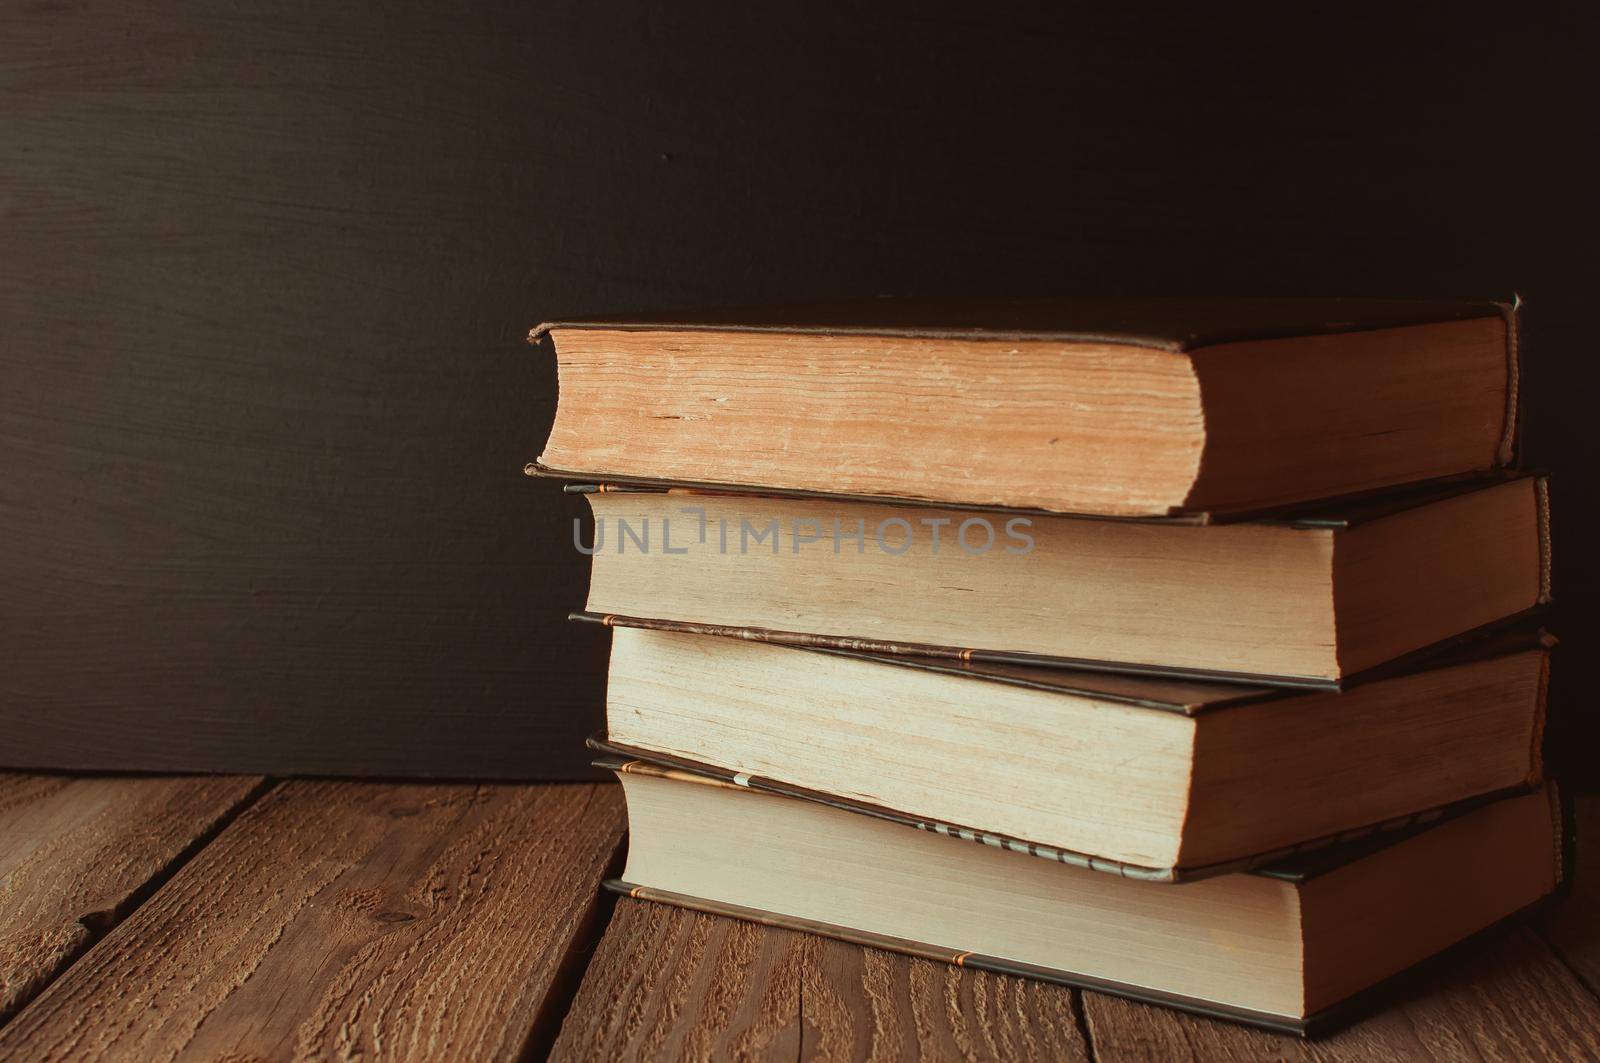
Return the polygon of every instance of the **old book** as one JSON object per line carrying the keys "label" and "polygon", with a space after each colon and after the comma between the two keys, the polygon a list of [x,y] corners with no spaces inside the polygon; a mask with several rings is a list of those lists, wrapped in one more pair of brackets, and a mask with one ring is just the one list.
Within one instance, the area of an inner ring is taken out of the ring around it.
{"label": "old book", "polygon": [[688,622],[750,638],[1015,663],[1044,662],[1331,688],[1385,662],[1533,608],[1549,597],[1549,541],[1545,481],[1528,476],[1484,487],[1430,492],[1283,521],[1199,526],[712,493],[631,489],[591,491],[594,554],[587,609],[593,613]]}
{"label": "old book", "polygon": [[547,323],[532,334],[553,338],[559,365],[559,410],[540,464],[582,479],[675,481],[1128,516],[1249,511],[1494,469],[1512,461],[1517,429],[1518,374],[1515,308],[1495,303],[1346,300],[1111,300],[912,302],[885,300],[786,310],[719,312],[680,320],[622,319]]}
{"label": "old book", "polygon": [[1364,990],[1553,892],[1569,859],[1555,787],[1459,811],[1425,829],[1386,834],[1263,871],[1222,876],[1178,886],[1134,880],[915,830],[891,821],[634,761],[608,761],[625,787],[630,827],[626,869],[613,888],[640,897],[822,934],[962,965],[1052,980],[1301,1033],[1338,1023],[1341,1007]]}
{"label": "old book", "polygon": [[1047,854],[1053,859],[1156,881],[1190,879],[1270,862],[1290,852],[1483,794],[1533,786],[1541,779],[1547,640],[1536,632],[1509,632],[1420,670],[1362,683],[1343,694],[1202,683],[1084,671],[793,648],[724,637],[619,626],[615,629],[606,705],[607,749],[900,820],[929,830]]}

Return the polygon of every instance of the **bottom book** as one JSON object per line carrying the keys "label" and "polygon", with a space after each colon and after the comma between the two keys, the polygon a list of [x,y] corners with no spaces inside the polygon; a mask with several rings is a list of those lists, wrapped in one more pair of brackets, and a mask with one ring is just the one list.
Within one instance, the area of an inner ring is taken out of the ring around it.
{"label": "bottom book", "polygon": [[1563,878],[1567,837],[1555,787],[1460,808],[1426,828],[1375,835],[1351,845],[1329,847],[1270,868],[1175,885],[1125,879],[1108,872],[1071,866],[989,844],[975,844],[821,803],[751,790],[738,784],[638,760],[607,759],[597,765],[617,772],[625,788],[631,834],[624,880],[607,885],[632,896],[824,935],[964,966],[1060,982],[1312,1037],[1342,1022],[1348,1002],[1370,987],[1552,893]]}

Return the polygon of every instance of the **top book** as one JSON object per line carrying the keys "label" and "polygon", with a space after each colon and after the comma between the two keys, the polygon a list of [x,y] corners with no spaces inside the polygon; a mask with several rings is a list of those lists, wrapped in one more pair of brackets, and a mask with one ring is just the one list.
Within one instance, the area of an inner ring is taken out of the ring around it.
{"label": "top book", "polygon": [[676,319],[618,318],[542,324],[529,339],[552,336],[558,359],[561,402],[539,467],[578,478],[878,497],[1127,517],[1243,515],[1411,483],[1487,472],[1514,460],[1518,388],[1516,307],[1501,303],[1374,300],[1019,300],[912,302],[886,299],[798,308],[714,312]]}

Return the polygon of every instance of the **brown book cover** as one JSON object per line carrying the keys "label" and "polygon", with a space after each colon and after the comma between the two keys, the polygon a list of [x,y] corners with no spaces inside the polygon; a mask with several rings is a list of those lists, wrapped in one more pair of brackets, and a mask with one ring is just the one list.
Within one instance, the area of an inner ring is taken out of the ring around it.
{"label": "brown book cover", "polygon": [[[544,322],[529,332],[529,343],[538,343],[554,330],[601,330],[631,332],[716,332],[950,340],[1042,341],[1130,346],[1186,355],[1226,344],[1355,333],[1494,317],[1502,317],[1506,326],[1505,404],[1493,463],[1432,482],[1488,475],[1517,464],[1521,402],[1521,301],[1274,298],[1036,298],[1030,299],[857,300],[801,306],[722,309],[662,316],[649,314]],[[786,491],[754,483],[667,481],[631,476],[624,471],[605,473],[605,480],[616,483],[665,484],[810,497],[867,498],[884,502],[927,504],[927,500],[887,493],[862,494],[828,489]],[[1168,516],[1191,521],[1247,519],[1289,508],[1234,504],[1223,506],[1177,507]],[[597,473],[551,468],[533,461],[527,471],[566,479],[593,480]],[[1163,519],[1158,515],[1125,519]]]}
{"label": "brown book cover", "polygon": [[[998,975],[1033,979],[1077,989],[1091,991],[1310,1040],[1328,1036],[1372,1013],[1390,1000],[1403,980],[1449,966],[1451,953],[1433,956],[1334,1006],[1300,1020],[1102,979],[1070,971],[1044,967],[835,925],[652,888],[618,879],[604,880],[604,888],[624,896],[776,928],[818,935],[867,948],[874,948]],[[1528,914],[1516,913],[1474,934],[1457,946],[1464,948]],[[1529,911],[1541,911],[1546,901],[1537,902]]]}
{"label": "brown book cover", "polygon": [[781,781],[656,751],[617,744],[601,734],[589,737],[587,745],[601,755],[594,766],[604,770],[723,782],[761,792],[808,801],[952,838],[1029,855],[1045,860],[1134,880],[1177,884],[1227,874],[1258,871],[1296,878],[1291,869],[1311,865],[1291,861],[1365,840],[1400,836],[1513,794],[1528,792],[1541,781],[1534,777],[1525,784],[1428,809],[1230,861],[1194,867],[1154,867],[1121,861],[914,815],[861,800],[823,792]]}
{"label": "brown book cover", "polygon": [[1542,508],[1548,510],[1548,475],[1539,471],[1501,469],[1419,484],[1408,484],[1257,512],[1240,510],[1226,513],[1179,513],[1166,516],[1144,517],[1050,512],[1044,510],[933,501],[919,498],[853,495],[771,487],[753,488],[732,487],[707,482],[665,481],[639,477],[612,477],[599,484],[529,462],[522,467],[525,476],[562,481],[565,494],[582,495],[630,492],[684,495],[710,494],[714,495],[831,500],[980,513],[997,513],[1101,521],[1187,525],[1248,522],[1297,528],[1343,529],[1470,491],[1529,476],[1538,477]]}
{"label": "brown book cover", "polygon": [[[1231,671],[1160,663],[1095,659],[1016,651],[997,646],[979,647],[765,627],[740,623],[713,623],[616,612],[577,611],[571,618],[606,624],[710,634],[795,646],[1028,666],[1040,665],[1226,683],[1339,691],[1366,678],[1413,669],[1423,662],[1500,630],[1520,625],[1539,615],[1551,599],[1551,546],[1548,478],[1540,474],[1526,473],[1476,481],[1385,492],[1338,504],[1328,504],[1254,523],[1305,530],[1341,532],[1409,510],[1423,508],[1500,484],[1529,480],[1533,481],[1535,586],[1530,595],[1533,607],[1340,676]],[[710,491],[654,486],[601,484],[567,486],[570,492],[586,494],[694,494],[756,499],[763,497],[745,492]],[[1046,519],[1057,521],[1100,520],[1104,519],[1047,513]]]}
{"label": "brown book cover", "polygon": [[[608,889],[627,896],[780,928],[817,934],[855,944],[999,974],[1037,979],[1306,1037],[1321,1036],[1349,1023],[1383,1001],[1404,973],[1391,976],[1336,1005],[1300,1019],[1109,981],[1067,970],[1039,966],[976,953],[678,893],[615,879],[604,882]],[[1390,847],[1442,823],[1474,811],[1496,798],[1491,797],[1458,803],[1392,829],[1374,830],[1358,838],[1335,839],[1313,849],[1242,871],[1300,884]],[[1549,782],[1546,790],[1551,803],[1551,826],[1557,894],[1569,888],[1576,844],[1572,803],[1565,792]],[[596,767],[623,773],[637,773],[719,786],[762,788],[749,778],[720,779],[655,762],[607,756],[596,761]],[[965,839],[996,847],[1005,843],[985,836]],[[799,800],[817,800],[803,793],[769,790]],[[1418,962],[1411,970],[1422,969],[1442,960],[1437,956]],[[846,811],[878,814],[865,809],[829,802]],[[1494,932],[1493,924],[1472,937]],[[924,829],[922,823],[899,821]]]}
{"label": "brown book cover", "polygon": [[1444,640],[1340,680],[1309,679],[1301,676],[1260,676],[1136,664],[1070,660],[1028,653],[1012,653],[781,631],[608,613],[568,612],[568,620],[610,628],[636,628],[760,642],[920,669],[1114,701],[1195,716],[1199,712],[1317,690],[1343,690],[1460,660],[1511,653],[1535,647],[1553,648],[1557,639],[1539,625],[1547,610],[1541,606]]}
{"label": "brown book cover", "polygon": [[[1489,481],[1462,482],[1378,494],[1339,504],[1326,504],[1299,513],[1253,522],[1259,525],[1338,533],[1409,510],[1423,508],[1499,485],[1531,479],[1534,523],[1532,607],[1339,676],[1220,670],[1196,666],[1064,656],[992,646],[971,646],[758,626],[736,621],[719,623],[641,615],[635,612],[575,612],[571,618],[606,624],[710,634],[796,646],[1029,666],[1040,665],[1215,682],[1340,691],[1368,677],[1408,670],[1453,648],[1479,640],[1484,635],[1522,624],[1540,615],[1552,597],[1549,479],[1538,473],[1498,476]],[[764,496],[746,493],[646,486],[601,484],[568,486],[567,491],[584,494],[695,494],[758,500]],[[1044,519],[1071,522],[1104,519],[1047,513]]]}

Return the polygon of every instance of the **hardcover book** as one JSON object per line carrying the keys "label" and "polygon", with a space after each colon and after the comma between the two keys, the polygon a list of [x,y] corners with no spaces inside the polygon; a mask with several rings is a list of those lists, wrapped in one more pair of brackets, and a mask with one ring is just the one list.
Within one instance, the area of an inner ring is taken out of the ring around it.
{"label": "hardcover book", "polygon": [[1027,852],[942,837],[876,817],[638,761],[607,760],[625,787],[630,826],[627,868],[611,888],[630,896],[836,937],[847,941],[1001,973],[1040,978],[1301,1034],[1315,1034],[1341,1022],[1353,1002],[1377,983],[1547,896],[1558,886],[1571,857],[1555,787],[1455,810],[1423,829],[1395,831],[1255,872],[1225,875],[1177,886],[1133,880],[1040,858]]}
{"label": "hardcover book", "polygon": [[1505,632],[1415,670],[1362,682],[1343,694],[1193,682],[1095,672],[789,647],[619,621],[614,633],[602,751],[658,761],[788,796],[798,795],[945,833],[1154,881],[1186,880],[1271,862],[1296,849],[1319,846],[1483,794],[1531,787],[1540,781],[1548,636],[1529,631]]}
{"label": "hardcover book", "polygon": [[714,312],[676,320],[623,318],[542,324],[530,338],[552,337],[558,358],[560,403],[540,465],[578,479],[672,481],[1127,516],[1237,513],[1492,470],[1512,463],[1517,435],[1518,357],[1516,307],[1498,303],[1371,300],[1099,300],[879,301],[791,309]]}
{"label": "hardcover book", "polygon": [[594,514],[588,612],[694,624],[702,630],[795,644],[1011,663],[1041,663],[1330,689],[1395,659],[1533,609],[1550,598],[1548,493],[1543,478],[1522,477],[1493,483],[1416,492],[1298,515],[1293,519],[1207,526],[655,489],[591,489],[586,494]]}

